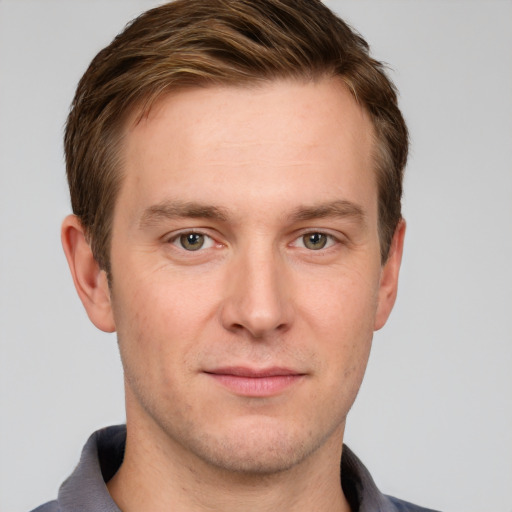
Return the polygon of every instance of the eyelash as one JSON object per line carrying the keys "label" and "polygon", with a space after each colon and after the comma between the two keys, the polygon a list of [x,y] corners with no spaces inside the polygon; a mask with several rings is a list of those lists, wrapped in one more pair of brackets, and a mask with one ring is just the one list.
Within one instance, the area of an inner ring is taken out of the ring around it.
{"label": "eyelash", "polygon": [[[209,235],[198,230],[192,230],[188,231],[184,231],[176,234],[166,241],[172,245],[173,245],[179,249],[189,252],[198,252],[204,249],[208,249],[213,247],[216,243],[214,239]],[[208,246],[204,248],[204,243],[196,249],[189,250],[185,248],[181,242],[183,238],[192,235],[196,235],[204,237]]]}
{"label": "eyelash", "polygon": [[[199,230],[191,230],[178,233],[167,240],[167,242],[181,250],[188,252],[197,252],[214,247],[216,243],[213,237]],[[333,235],[322,231],[308,231],[302,233],[294,239],[290,245],[293,247],[297,247],[303,249],[307,249],[312,252],[317,252],[328,249],[341,242],[339,239]],[[205,242],[196,249],[188,249],[182,245],[183,237],[188,237],[192,235],[196,235],[204,238]],[[315,249],[310,248],[306,246],[306,237],[310,237],[310,241],[315,235],[319,235],[325,238],[325,244]],[[302,243],[302,245],[297,245],[297,243]],[[205,247],[205,243],[208,245]]]}
{"label": "eyelash", "polygon": [[[326,250],[339,243],[339,239],[333,235],[322,231],[309,231],[303,233],[293,240],[292,246],[297,247],[297,241],[303,245],[298,247],[302,249],[307,249],[312,252],[318,252],[324,250]],[[310,242],[314,235],[319,235],[325,238],[325,244],[315,249],[310,248],[306,246],[305,239],[309,236]]]}

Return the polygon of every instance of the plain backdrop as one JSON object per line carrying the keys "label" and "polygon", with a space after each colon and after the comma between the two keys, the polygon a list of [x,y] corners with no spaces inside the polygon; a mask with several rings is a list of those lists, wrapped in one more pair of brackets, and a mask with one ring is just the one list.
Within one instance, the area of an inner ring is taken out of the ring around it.
{"label": "plain backdrop", "polygon": [[[391,75],[401,92],[401,104],[412,134],[412,150],[407,172],[404,206],[408,227],[399,298],[389,324],[376,335],[366,379],[348,421],[346,440],[367,465],[382,491],[429,507],[454,512],[512,512],[512,6],[511,0],[354,0],[327,2],[367,38],[376,57],[391,64]],[[149,0],[96,1],[0,0],[0,511],[25,511],[56,496],[58,486],[74,467],[87,436],[98,427],[124,422],[122,374],[114,335],[101,334],[89,322],[74,291],[61,248],[59,232],[61,219],[70,211],[62,154],[62,128],[77,82],[90,60],[132,17],[157,3]]]}

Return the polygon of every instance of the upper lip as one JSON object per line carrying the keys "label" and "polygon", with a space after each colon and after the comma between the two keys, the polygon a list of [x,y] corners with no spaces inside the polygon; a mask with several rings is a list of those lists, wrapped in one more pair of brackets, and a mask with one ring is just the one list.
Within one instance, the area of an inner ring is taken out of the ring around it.
{"label": "upper lip", "polygon": [[303,375],[304,373],[296,370],[284,367],[254,368],[239,366],[231,366],[229,367],[224,367],[208,370],[204,373],[219,375],[226,375],[249,378],[260,378],[282,376]]}

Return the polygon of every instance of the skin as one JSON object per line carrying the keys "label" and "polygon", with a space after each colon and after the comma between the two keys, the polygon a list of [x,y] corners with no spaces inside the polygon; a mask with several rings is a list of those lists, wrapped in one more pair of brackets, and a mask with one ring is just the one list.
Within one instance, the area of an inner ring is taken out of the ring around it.
{"label": "skin", "polygon": [[[176,92],[163,98],[142,121],[127,124],[124,151],[124,176],[113,218],[111,254],[112,282],[110,290],[104,272],[97,266],[76,216],[63,221],[63,243],[77,289],[92,322],[103,331],[117,331],[125,375],[128,436],[125,461],[107,487],[123,512],[140,509],[189,511],[220,510],[349,511],[338,478],[345,419],[362,381],[374,331],[384,326],[395,300],[405,225],[399,223],[386,264],[381,264],[378,231],[376,182],[371,155],[374,134],[368,117],[339,80],[325,79],[315,82],[277,81],[251,88],[213,87]],[[204,246],[192,252],[186,241]]]}

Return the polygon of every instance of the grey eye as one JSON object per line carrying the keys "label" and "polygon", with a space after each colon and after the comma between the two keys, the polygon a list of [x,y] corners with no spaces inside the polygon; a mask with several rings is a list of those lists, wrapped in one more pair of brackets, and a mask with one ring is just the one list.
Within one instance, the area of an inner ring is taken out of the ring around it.
{"label": "grey eye", "polygon": [[196,251],[202,248],[204,244],[205,240],[205,235],[198,233],[188,233],[180,235],[179,240],[181,246],[185,249],[189,251]]}
{"label": "grey eye", "polygon": [[328,235],[321,233],[308,233],[301,238],[305,247],[312,250],[318,250],[323,248],[326,246],[328,239]]}

